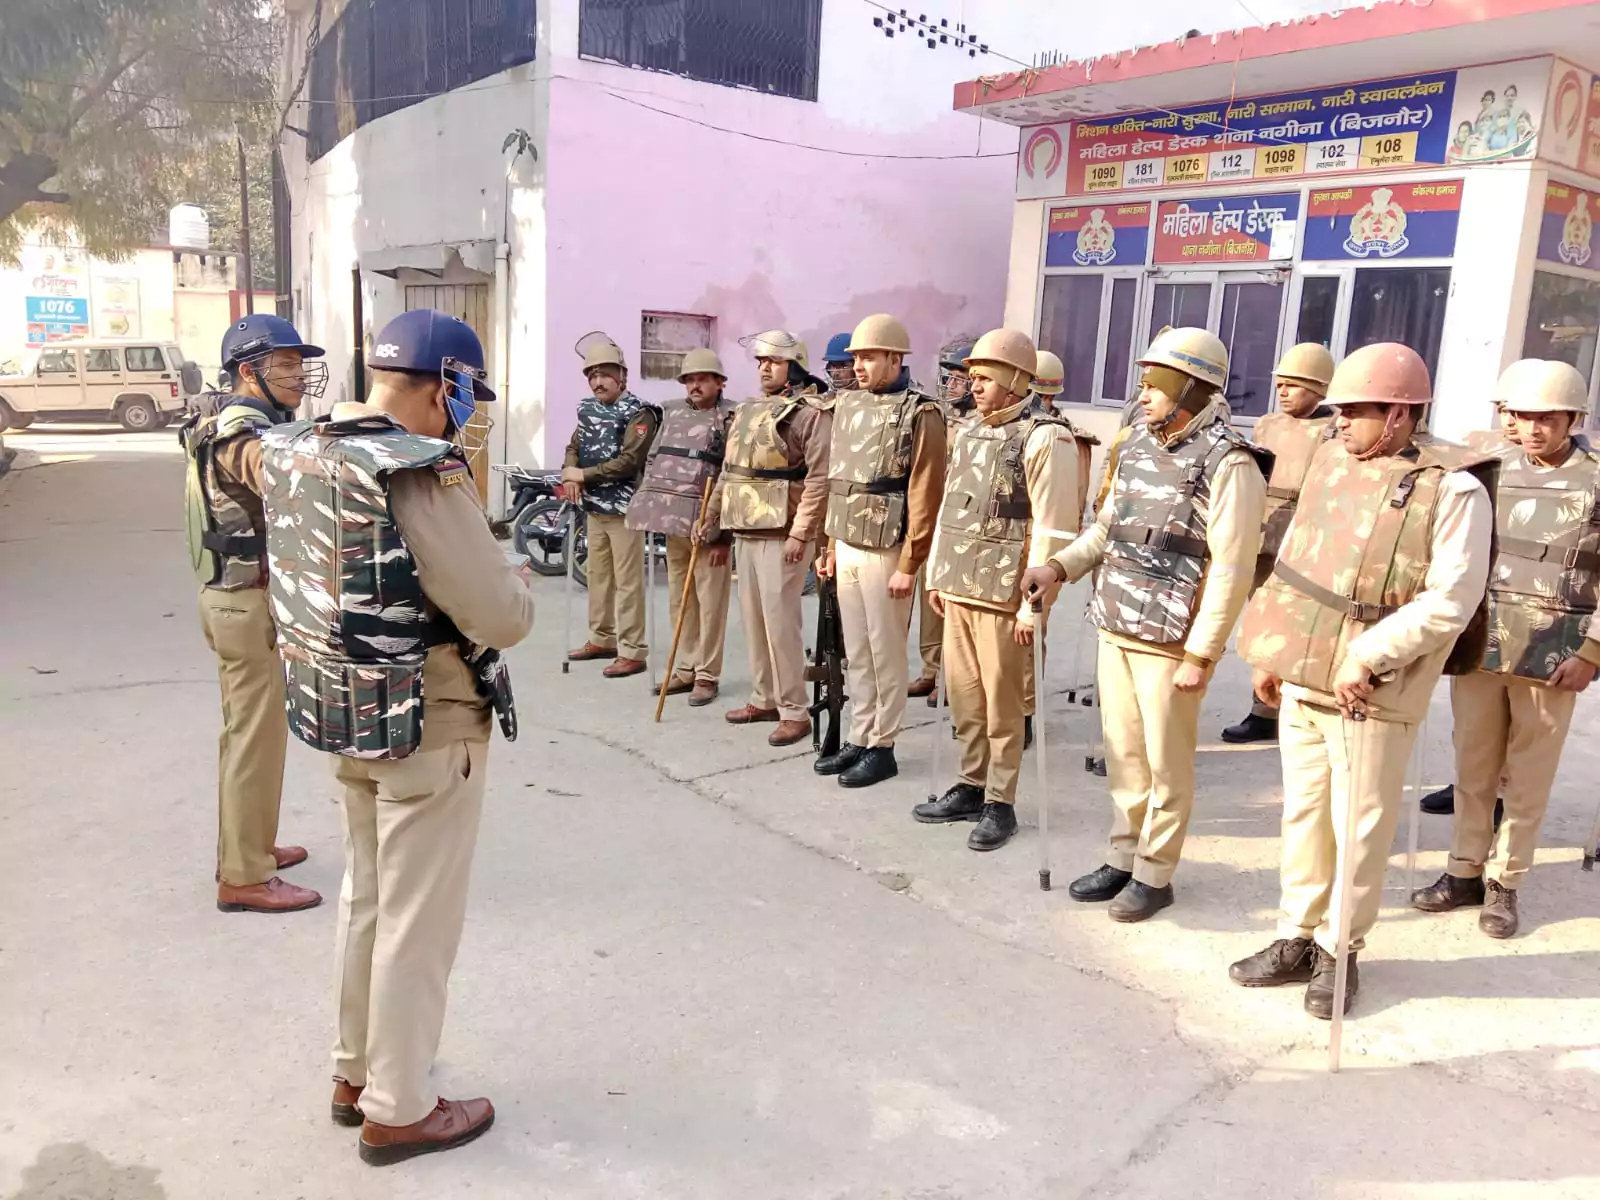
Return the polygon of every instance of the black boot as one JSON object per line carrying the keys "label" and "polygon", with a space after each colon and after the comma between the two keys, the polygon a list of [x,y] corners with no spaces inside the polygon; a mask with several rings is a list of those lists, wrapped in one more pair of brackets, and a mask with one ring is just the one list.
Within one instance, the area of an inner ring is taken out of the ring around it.
{"label": "black boot", "polygon": [[[1323,1020],[1332,1020],[1336,969],[1336,957],[1317,945],[1314,951],[1315,955],[1314,972],[1304,997],[1304,1008],[1309,1014]],[[1359,975],[1355,952],[1351,951],[1348,956],[1348,967],[1343,1012],[1348,1015],[1359,987]]]}
{"label": "black boot", "polygon": [[913,810],[914,819],[922,823],[945,823],[978,820],[984,806],[984,788],[959,781],[939,797],[916,805]]}
{"label": "black boot", "polygon": [[854,763],[838,774],[839,786],[848,788],[867,787],[898,775],[898,767],[893,745],[864,749]]}
{"label": "black boot", "polygon": [[1278,720],[1251,713],[1237,724],[1224,728],[1220,736],[1225,743],[1240,744],[1269,741],[1276,741],[1278,737]]}
{"label": "black boot", "polygon": [[1310,982],[1314,971],[1314,943],[1308,938],[1278,939],[1262,951],[1233,963],[1229,968],[1229,977],[1234,983],[1247,987],[1264,987]]}
{"label": "black boot", "polygon": [[1024,717],[1024,750],[1031,748],[1034,740],[1034,719],[1032,714]]}
{"label": "black boot", "polygon": [[837,775],[855,764],[864,752],[864,748],[845,741],[834,754],[821,756],[814,761],[813,768],[816,773],[822,775]]}
{"label": "black boot", "polygon": [[1098,777],[1103,778],[1107,778],[1107,765],[1104,757],[1094,759],[1091,773]]}
{"label": "black boot", "polygon": [[1000,848],[1015,834],[1017,827],[1014,805],[991,802],[984,805],[977,825],[968,838],[968,848],[977,851],[991,851]]}
{"label": "black boot", "polygon": [[1131,872],[1121,870],[1106,864],[1075,880],[1069,887],[1069,894],[1072,899],[1082,902],[1104,902],[1115,898],[1132,879]]}
{"label": "black boot", "polygon": [[1420,805],[1422,811],[1431,815],[1449,815],[1454,813],[1454,788],[1452,784],[1426,794],[1421,798]]}
{"label": "black boot", "polygon": [[1133,880],[1112,900],[1107,913],[1112,920],[1124,923],[1142,922],[1173,903],[1174,891],[1171,885],[1156,887]]}
{"label": "black boot", "polygon": [[1517,889],[1506,888],[1496,881],[1488,881],[1485,902],[1479,918],[1479,928],[1485,935],[1498,939],[1510,938],[1518,931]]}
{"label": "black boot", "polygon": [[1439,913],[1451,911],[1460,907],[1482,905],[1485,898],[1485,886],[1482,878],[1461,878],[1445,873],[1429,887],[1412,892],[1410,899],[1411,905],[1421,911]]}

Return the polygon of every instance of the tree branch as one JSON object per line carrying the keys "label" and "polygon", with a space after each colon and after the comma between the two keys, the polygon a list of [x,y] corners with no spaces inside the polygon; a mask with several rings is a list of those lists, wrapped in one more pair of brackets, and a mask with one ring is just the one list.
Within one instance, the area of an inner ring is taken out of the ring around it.
{"label": "tree branch", "polygon": [[7,220],[20,208],[30,203],[68,203],[72,198],[65,193],[44,190],[43,185],[55,175],[59,169],[56,160],[47,155],[36,153],[23,153],[12,157],[0,165],[0,222]]}
{"label": "tree branch", "polygon": [[144,47],[123,61],[119,61],[126,41],[125,32],[119,27],[109,54],[107,66],[98,82],[87,89],[71,106],[62,132],[63,136],[69,135],[86,113],[102,100],[120,78],[149,53],[149,46]]}

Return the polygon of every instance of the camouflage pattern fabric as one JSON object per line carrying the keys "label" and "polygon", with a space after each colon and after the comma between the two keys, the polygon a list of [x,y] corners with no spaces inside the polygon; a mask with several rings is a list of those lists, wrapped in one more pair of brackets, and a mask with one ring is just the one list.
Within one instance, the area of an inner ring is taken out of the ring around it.
{"label": "camouflage pattern fabric", "polygon": [[410,553],[391,514],[387,482],[394,471],[431,467],[446,476],[468,469],[454,444],[411,434],[385,416],[335,422],[327,418],[277,427],[263,438],[263,476],[268,519],[269,601],[278,627],[286,677],[289,724],[296,736],[315,749],[359,759],[398,759],[413,753],[420,741],[423,718],[423,666],[428,645],[447,639],[428,627],[443,621],[430,611]]}
{"label": "camouflage pattern fabric", "polygon": [[[1322,443],[1313,459],[1297,509],[1272,574],[1246,605],[1238,637],[1238,651],[1247,662],[1286,681],[1329,695],[1349,641],[1415,598],[1422,589],[1431,557],[1433,529],[1443,478],[1454,469],[1478,470],[1483,460],[1479,455],[1419,436],[1414,445],[1398,455],[1361,462],[1337,440]],[[1418,720],[1432,686],[1416,687],[1409,667],[1378,685],[1367,707],[1377,719]],[[1457,643],[1463,658],[1475,660],[1481,651],[1480,626],[1470,626]],[[1492,464],[1486,478],[1493,483]]]}
{"label": "camouflage pattern fabric", "polygon": [[[621,451],[628,424],[646,403],[631,392],[625,391],[614,403],[606,404],[591,396],[580,402],[577,412],[578,466],[586,469],[616,458]],[[584,486],[582,506],[586,512],[608,515],[625,514],[636,489],[637,480],[627,479]]]}
{"label": "camouflage pattern fabric", "polygon": [[1470,449],[1498,457],[1504,460],[1513,454],[1518,452],[1520,448],[1497,430],[1475,430],[1467,433],[1463,438],[1463,444]]}
{"label": "camouflage pattern fabric", "polygon": [[933,399],[914,388],[889,393],[849,390],[836,396],[829,461],[829,494],[824,523],[826,535],[862,549],[887,549],[903,541],[907,517],[907,497],[917,422],[923,409],[935,405]]}
{"label": "camouflage pattern fabric", "polygon": [[1180,441],[1164,446],[1145,425],[1132,427],[1118,454],[1109,533],[1091,604],[1091,620],[1103,630],[1154,644],[1181,642],[1192,623],[1209,554],[1206,544],[1211,482],[1221,461],[1236,448],[1270,462],[1270,456],[1250,445],[1227,427],[1219,410],[1207,409]]}
{"label": "camouflage pattern fabric", "polygon": [[1483,670],[1547,681],[1562,661],[1576,653],[1590,632],[1600,594],[1600,455],[1580,444],[1561,467],[1537,470],[1520,448],[1507,458],[1501,469],[1497,499],[1498,552],[1489,576],[1489,635]]}
{"label": "camouflage pattern fabric", "polygon": [[192,565],[199,583],[226,592],[262,584],[262,557],[260,553],[230,553],[217,547],[259,538],[261,534],[241,498],[242,484],[224,484],[216,466],[217,447],[235,437],[257,436],[273,423],[256,408],[242,404],[226,404],[227,395],[212,393],[217,412],[185,427],[180,436],[186,455],[186,525]]}
{"label": "camouflage pattern fabric", "polygon": [[1320,444],[1336,435],[1333,411],[1320,406],[1307,418],[1296,418],[1281,412],[1269,413],[1258,419],[1254,431],[1254,443],[1274,453],[1272,472],[1268,480],[1266,516],[1263,523],[1263,542],[1254,585],[1259,587],[1269,575],[1291,521],[1313,457]]}
{"label": "camouflage pattern fabric", "polygon": [[1028,438],[1039,425],[1073,430],[1063,418],[1030,413],[1025,406],[1012,421],[991,426],[979,420],[962,425],[954,438],[932,558],[927,566],[926,587],[956,597],[1006,606],[1014,610],[1020,603],[1019,575],[1026,566],[1031,536],[1032,509],[1027,487],[1024,457]]}
{"label": "camouflage pattern fabric", "polygon": [[[706,409],[697,409],[684,398],[664,405],[662,424],[650,452],[638,488],[628,506],[625,526],[632,530],[653,532],[688,538],[698,517],[706,478],[716,478],[722,466],[733,405],[721,397],[716,404]],[[716,530],[707,530],[707,536],[713,536]]]}
{"label": "camouflage pattern fabric", "polygon": [[805,467],[791,467],[780,427],[804,401],[804,392],[790,397],[749,399],[735,406],[728,434],[723,467],[721,525],[728,530],[747,531],[785,528],[789,517],[790,483],[803,477]]}

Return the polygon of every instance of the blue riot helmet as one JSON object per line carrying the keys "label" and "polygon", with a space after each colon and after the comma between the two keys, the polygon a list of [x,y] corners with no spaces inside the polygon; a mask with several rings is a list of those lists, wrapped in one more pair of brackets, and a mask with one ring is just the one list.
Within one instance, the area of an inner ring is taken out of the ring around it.
{"label": "blue riot helmet", "polygon": [[848,349],[852,335],[847,332],[834,334],[828,341],[824,356],[824,365],[835,392],[857,387],[854,373],[853,358]]}
{"label": "blue riot helmet", "polygon": [[970,392],[970,380],[964,360],[972,356],[975,339],[968,335],[959,335],[942,347],[938,359],[939,383],[942,399],[953,405],[961,405],[967,402]]}
{"label": "blue riot helmet", "polygon": [[481,448],[493,421],[477,407],[480,402],[493,402],[497,396],[488,384],[483,347],[478,335],[460,318],[432,309],[418,309],[400,315],[383,327],[375,341],[370,358],[374,369],[398,371],[414,375],[439,377],[445,384],[444,399],[450,426],[448,432],[469,453]]}
{"label": "blue riot helmet", "polygon": [[[302,395],[318,399],[325,393],[327,380],[326,362],[307,362],[306,359],[320,359],[324,354],[323,348],[305,342],[291,322],[273,313],[246,314],[233,323],[223,337],[221,345],[222,366],[235,388],[246,379],[253,379],[265,398],[278,408],[286,411],[296,408]],[[296,351],[301,358],[296,366],[276,365],[268,367],[264,362],[277,350]],[[243,366],[251,368],[247,376],[242,370]],[[291,399],[287,404],[280,395]]]}

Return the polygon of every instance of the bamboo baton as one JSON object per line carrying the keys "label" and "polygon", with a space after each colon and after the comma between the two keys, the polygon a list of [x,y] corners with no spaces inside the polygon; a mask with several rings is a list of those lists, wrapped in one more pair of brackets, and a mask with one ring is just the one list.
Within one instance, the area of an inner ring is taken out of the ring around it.
{"label": "bamboo baton", "polygon": [[[660,722],[681,638],[682,628],[687,611],[687,600],[694,581],[694,573],[701,546],[700,538],[696,536],[693,541],[686,571],[679,612],[675,624],[674,638],[659,689],[658,700],[654,718],[656,723]],[[692,531],[698,529],[708,507],[714,479],[709,474],[705,481],[701,502]]]}

